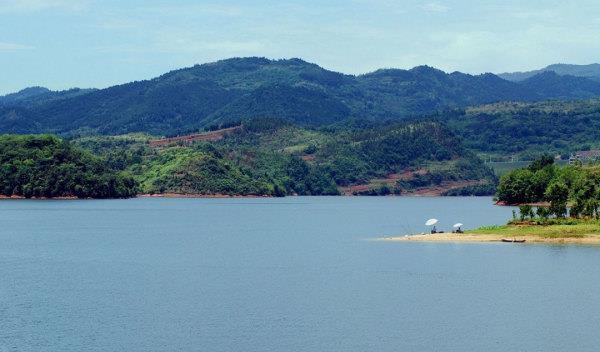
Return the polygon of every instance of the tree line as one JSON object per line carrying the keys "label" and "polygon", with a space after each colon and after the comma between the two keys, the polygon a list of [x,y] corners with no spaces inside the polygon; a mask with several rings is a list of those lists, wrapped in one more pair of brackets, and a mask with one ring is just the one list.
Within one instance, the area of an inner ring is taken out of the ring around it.
{"label": "tree line", "polygon": [[[600,217],[600,166],[589,165],[585,166],[580,164],[561,167],[554,165],[554,160],[551,156],[547,155],[537,159],[526,168],[517,169],[503,176],[500,180],[497,190],[497,200],[510,205],[544,202],[548,203],[548,207],[539,207],[537,215],[543,218],[551,216],[562,218],[567,216],[576,217]],[[526,207],[520,211],[525,217],[533,215],[532,209]]]}

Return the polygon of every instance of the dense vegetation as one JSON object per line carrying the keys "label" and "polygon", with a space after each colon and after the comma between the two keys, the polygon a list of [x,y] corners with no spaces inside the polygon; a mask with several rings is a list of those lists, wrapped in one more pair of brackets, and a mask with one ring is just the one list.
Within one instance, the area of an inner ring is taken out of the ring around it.
{"label": "dense vegetation", "polygon": [[134,196],[137,191],[136,183],[132,177],[120,172],[116,172],[107,167],[101,160],[65,141],[49,135],[33,136],[0,136],[0,193],[4,196],[40,197],[121,198]]}
{"label": "dense vegetation", "polygon": [[15,93],[4,95],[6,96],[0,96],[0,107],[4,106],[21,107],[28,107],[34,105],[39,105],[53,101],[71,98],[92,92],[95,89],[81,89],[77,88],[61,91],[52,91],[43,87],[29,87]]}
{"label": "dense vegetation", "polygon": [[[489,195],[495,179],[491,171],[473,154],[463,148],[461,142],[444,126],[432,120],[371,126],[310,129],[301,127],[279,119],[256,119],[244,125],[242,129],[217,142],[200,142],[189,145],[176,145],[155,149],[147,145],[148,137],[143,135],[103,137],[82,137],[73,142],[102,156],[111,167],[131,172],[139,182],[143,193],[174,193],[252,195],[332,195],[340,192],[362,194],[399,194],[434,186],[444,189],[457,189],[474,184],[487,185]],[[353,192],[351,186],[362,185],[361,191]],[[456,194],[472,194],[468,187]],[[404,174],[402,178],[394,177],[398,174]],[[372,182],[381,178],[382,183]]]}
{"label": "dense vegetation", "polygon": [[[316,130],[308,130],[289,125],[283,125],[267,135],[261,131],[255,131],[250,127],[257,124],[250,124],[246,131],[227,141],[228,148],[232,148],[236,145],[246,146],[261,145],[283,149],[301,156],[320,168],[340,186],[368,183],[372,179],[386,177],[390,175],[418,169],[423,171],[392,185],[392,192],[397,193],[411,189],[439,184],[445,181],[493,179],[492,175],[477,158],[462,147],[461,141],[442,125],[433,121],[424,120],[419,122],[395,123],[366,128],[336,128]],[[439,174],[439,178],[432,177],[421,183],[411,183],[415,177],[426,177]]]}
{"label": "dense vegetation", "polygon": [[166,193],[219,195],[259,195],[280,196],[296,194],[301,195],[338,195],[337,189],[330,179],[297,157],[262,151],[254,151],[243,155],[245,159],[238,159],[234,156],[225,156],[223,148],[215,148],[205,142],[191,147],[173,147],[159,152],[157,156],[134,171],[139,171],[143,190],[149,193]]}
{"label": "dense vegetation", "polygon": [[553,64],[539,70],[499,74],[500,77],[514,82],[522,81],[544,72],[550,71],[562,76],[569,75],[571,76],[588,78],[593,80],[600,81],[600,64],[581,65],[561,64]]}
{"label": "dense vegetation", "polygon": [[[546,70],[514,83],[490,74],[474,76],[456,72],[449,74],[423,65],[409,70],[384,69],[358,76],[340,74],[300,60],[271,60],[260,58],[236,58],[174,71],[151,80],[135,82],[100,90],[71,90],[57,93],[37,86],[0,98],[0,133],[56,133],[99,156],[95,157],[68,147],[86,161],[78,164],[87,175],[86,164],[100,177],[112,175],[120,182],[131,179],[110,170],[131,173],[144,193],[227,194],[231,195],[350,194],[378,195],[416,193],[434,189],[434,194],[455,195],[482,195],[494,193],[497,178],[475,154],[500,162],[514,156],[528,160],[542,153],[567,156],[574,151],[600,148],[600,99],[570,100],[600,96],[600,83],[588,78],[557,74]],[[549,177],[561,172],[555,165],[536,169],[518,170],[507,175],[502,195],[508,203],[544,199]],[[245,126],[222,140],[152,149],[148,144],[149,139],[239,125]],[[73,189],[58,192],[40,184],[16,190],[27,196],[66,194],[100,197],[129,196],[135,187],[126,186],[127,192],[75,190],[75,185],[86,177],[69,181]],[[528,190],[510,188],[528,178]],[[564,99],[559,101],[532,102],[549,98]]]}
{"label": "dense vegetation", "polygon": [[229,142],[200,142],[192,144],[174,145],[163,148],[152,148],[148,146],[149,136],[137,135],[103,137],[85,137],[74,140],[77,145],[90,150],[102,156],[110,166],[131,172],[140,183],[142,193],[165,193],[211,195],[255,195],[282,196],[295,194],[302,195],[335,195],[339,193],[334,182],[322,172],[295,155],[259,146],[237,146],[229,147]]}
{"label": "dense vegetation", "polygon": [[550,153],[567,158],[570,152],[600,148],[600,99],[567,102],[563,101],[552,101],[536,103],[501,103],[470,108],[465,111],[448,112],[440,115],[440,119],[447,122],[451,128],[464,137],[466,147],[472,149],[478,153],[492,156],[499,160],[514,155],[530,160],[535,156],[544,153]]}
{"label": "dense vegetation", "polygon": [[[499,201],[509,204],[514,204],[538,202],[549,202],[549,209],[543,208],[537,212],[540,217],[547,217],[552,214],[560,218],[567,215],[567,207],[570,203],[569,216],[576,217],[581,215],[589,217],[600,217],[600,166],[592,166],[572,165],[561,167],[554,166],[552,157],[546,156],[535,160],[529,167],[516,170],[507,174],[500,179],[497,195]],[[530,207],[525,206],[520,213],[526,217],[532,215]]]}
{"label": "dense vegetation", "polygon": [[144,132],[156,135],[172,135],[257,118],[280,118],[305,126],[322,126],[354,118],[375,121],[395,120],[440,110],[501,101],[535,101],[547,99],[574,99],[600,96],[600,83],[586,78],[558,75],[545,72],[518,83],[507,81],[492,74],[474,76],[456,72],[449,74],[423,65],[409,70],[387,69],[359,76],[346,75],[326,70],[316,65],[298,59],[284,60],[270,60],[262,58],[236,58],[174,71],[154,79],[130,83],[95,91],[77,90],[62,92],[50,92],[41,88],[35,88],[0,98],[0,133],[55,133],[71,136],[98,134],[121,134],[135,132]]}

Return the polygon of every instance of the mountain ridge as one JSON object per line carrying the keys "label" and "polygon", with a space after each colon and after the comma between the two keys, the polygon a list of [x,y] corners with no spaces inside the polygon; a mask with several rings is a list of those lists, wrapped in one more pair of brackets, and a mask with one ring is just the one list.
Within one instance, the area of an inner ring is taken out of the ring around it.
{"label": "mountain ridge", "polygon": [[298,58],[274,60],[257,57],[233,58],[171,71],[152,79],[127,83],[99,90],[76,90],[56,92],[48,99],[42,90],[16,104],[0,104],[0,132],[21,133],[49,132],[64,135],[95,134],[117,134],[140,132],[162,135],[186,133],[256,118],[281,118],[304,126],[321,126],[354,118],[374,121],[397,120],[443,110],[504,101],[538,101],[550,99],[582,99],[600,96],[600,83],[581,77],[553,75],[544,72],[521,82],[511,82],[490,73],[473,75],[457,72],[449,73],[427,66],[418,66],[409,70],[397,69],[382,69],[361,75],[350,75],[328,70]]}
{"label": "mountain ridge", "polygon": [[581,77],[591,79],[600,82],[600,64],[596,63],[585,65],[579,65],[559,63],[560,64],[553,64],[537,70],[512,72],[499,73],[498,76],[504,79],[515,82],[519,82],[541,73],[551,71],[563,76],[569,75],[570,76]]}
{"label": "mountain ridge", "polygon": [[93,88],[72,88],[67,90],[57,91],[53,91],[45,87],[37,86],[25,88],[17,92],[7,94],[0,97],[0,107],[4,106],[17,107],[24,107],[41,104],[52,101],[64,99],[86,94],[98,90]]}

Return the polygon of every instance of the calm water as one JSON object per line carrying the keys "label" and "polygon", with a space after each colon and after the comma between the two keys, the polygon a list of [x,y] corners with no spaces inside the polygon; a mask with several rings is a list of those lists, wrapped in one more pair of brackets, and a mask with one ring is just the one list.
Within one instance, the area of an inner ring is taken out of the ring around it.
{"label": "calm water", "polygon": [[275,199],[142,199],[111,201],[0,201],[0,351],[439,351],[597,351],[600,344],[600,264],[600,247],[531,245],[388,243],[366,240],[378,236],[424,231],[422,224],[429,217],[438,217],[444,230],[458,220],[470,227],[507,221],[512,209],[492,206],[489,198],[299,198]]}

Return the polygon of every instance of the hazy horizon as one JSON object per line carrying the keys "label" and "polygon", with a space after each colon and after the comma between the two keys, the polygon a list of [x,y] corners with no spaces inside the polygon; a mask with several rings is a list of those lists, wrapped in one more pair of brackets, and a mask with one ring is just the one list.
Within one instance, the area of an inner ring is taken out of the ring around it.
{"label": "hazy horizon", "polygon": [[174,3],[154,0],[147,1],[45,0],[6,0],[1,3],[0,61],[5,79],[0,82],[0,96],[32,86],[41,86],[56,90],[72,88],[103,88],[132,81],[152,78],[171,70],[233,57],[301,58],[330,70],[351,74],[362,74],[381,68],[407,69],[420,65],[429,65],[447,72],[458,71],[473,74],[488,72],[498,73],[535,70],[554,63],[587,64],[598,62],[599,43],[595,40],[600,33],[600,3],[587,0],[576,5],[553,1],[533,1],[527,2],[495,0],[475,5],[463,0],[439,1],[335,0],[324,4],[312,0],[306,1],[261,2],[240,0],[197,2],[189,0]]}

